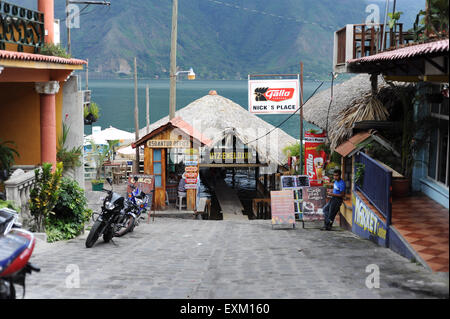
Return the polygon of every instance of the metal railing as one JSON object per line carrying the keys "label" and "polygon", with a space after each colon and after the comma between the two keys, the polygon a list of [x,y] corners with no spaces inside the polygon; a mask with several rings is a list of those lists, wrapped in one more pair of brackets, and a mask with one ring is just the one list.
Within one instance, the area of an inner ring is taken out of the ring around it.
{"label": "metal railing", "polygon": [[32,48],[33,53],[39,53],[41,48],[44,44],[44,38],[45,34],[44,30],[44,14],[41,12],[22,7],[0,0],[0,50],[6,50],[22,52],[24,51],[24,47],[28,47]]}
{"label": "metal railing", "polygon": [[356,184],[355,185],[356,190],[360,191],[369,201],[383,216],[386,220],[386,226],[391,225],[392,203],[392,171],[389,170],[382,166],[369,156],[363,153],[358,153],[355,157],[355,162],[360,163],[364,165],[364,176],[360,185]]}

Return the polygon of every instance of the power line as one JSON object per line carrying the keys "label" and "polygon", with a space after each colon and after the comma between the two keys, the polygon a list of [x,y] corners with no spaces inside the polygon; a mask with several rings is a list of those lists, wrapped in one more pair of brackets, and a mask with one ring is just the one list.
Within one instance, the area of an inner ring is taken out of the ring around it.
{"label": "power line", "polygon": [[252,143],[260,139],[265,137],[271,133],[275,130],[280,127],[296,114],[298,112],[302,109],[305,104],[307,104],[310,99],[315,95],[318,90],[324,83],[324,81],[322,81],[320,85],[316,88],[310,97],[304,102],[302,106],[301,106],[293,113],[287,118],[282,122],[267,133],[247,143],[248,144]]}
{"label": "power line", "polygon": [[336,27],[337,26],[326,25],[315,22],[310,22],[306,20],[288,16],[279,15],[259,10],[252,9],[245,7],[240,6],[235,4],[231,4],[223,1],[215,0],[205,0],[218,5],[220,5],[241,10],[246,11],[250,13],[263,15],[279,19],[292,21],[297,23],[314,25],[319,27],[331,29],[331,30],[335,31]]}

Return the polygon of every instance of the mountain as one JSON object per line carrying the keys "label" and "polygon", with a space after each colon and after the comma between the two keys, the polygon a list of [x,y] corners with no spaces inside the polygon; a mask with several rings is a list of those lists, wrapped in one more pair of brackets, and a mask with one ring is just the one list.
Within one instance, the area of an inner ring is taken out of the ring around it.
{"label": "mountain", "polygon": [[[192,67],[200,79],[245,79],[248,74],[298,73],[300,60],[304,63],[305,78],[327,77],[332,69],[333,33],[348,23],[361,23],[365,21],[367,1],[357,0],[219,0],[179,0],[177,66],[184,71]],[[169,78],[172,0],[110,0],[111,6],[94,5],[88,6],[78,5],[80,12],[80,27],[71,29],[72,56],[90,60],[90,77],[101,76],[106,77],[129,76],[132,71],[133,60],[136,55],[138,62],[138,73],[141,77],[162,78]],[[55,17],[65,20],[65,0],[55,0]],[[37,0],[17,0],[13,2],[28,7],[36,7]],[[66,42],[66,33],[64,21],[61,22],[61,39],[64,46]]]}

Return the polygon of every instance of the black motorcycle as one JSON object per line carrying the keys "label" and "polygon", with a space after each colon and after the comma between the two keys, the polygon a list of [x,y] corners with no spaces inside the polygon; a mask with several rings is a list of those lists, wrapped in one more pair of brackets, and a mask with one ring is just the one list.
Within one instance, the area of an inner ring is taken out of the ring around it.
{"label": "black motorcycle", "polygon": [[108,177],[107,180],[111,187],[111,190],[102,189],[108,194],[105,198],[100,213],[94,223],[86,240],[86,247],[91,248],[95,243],[99,237],[103,235],[103,240],[108,243],[117,233],[121,229],[123,225],[122,221],[125,213],[124,211],[125,205],[125,198],[112,190],[112,180]]}

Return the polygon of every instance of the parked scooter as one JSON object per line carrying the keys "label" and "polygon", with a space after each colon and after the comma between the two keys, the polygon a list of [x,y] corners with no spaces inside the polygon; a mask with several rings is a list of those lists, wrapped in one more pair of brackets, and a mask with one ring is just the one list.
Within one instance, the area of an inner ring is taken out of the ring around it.
{"label": "parked scooter", "polygon": [[17,212],[8,208],[0,209],[0,299],[16,299],[16,293],[15,285],[23,286],[23,298],[25,295],[25,278],[27,274],[31,274],[34,270],[39,273],[40,269],[28,262],[31,256],[35,246],[35,239],[33,234],[21,228],[21,224],[17,222],[18,218]]}
{"label": "parked scooter", "polygon": [[108,243],[117,233],[122,227],[121,221],[123,217],[125,205],[125,198],[117,193],[113,192],[111,178],[106,178],[111,187],[111,190],[102,189],[108,194],[104,199],[100,214],[95,221],[86,240],[85,246],[90,249],[95,243],[99,237],[103,235],[103,240]]}

